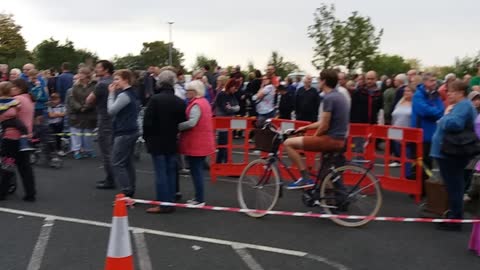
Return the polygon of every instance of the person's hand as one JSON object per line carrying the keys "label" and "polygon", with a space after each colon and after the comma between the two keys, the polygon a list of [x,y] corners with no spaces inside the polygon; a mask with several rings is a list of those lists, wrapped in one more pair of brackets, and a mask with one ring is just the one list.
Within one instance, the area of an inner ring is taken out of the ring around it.
{"label": "person's hand", "polygon": [[40,81],[37,80],[35,83],[35,87],[36,85],[37,87],[41,85]]}
{"label": "person's hand", "polygon": [[295,132],[297,134],[305,133],[307,130],[305,126],[303,127],[298,128]]}
{"label": "person's hand", "polygon": [[116,91],[117,87],[115,83],[111,83],[108,88],[108,89],[110,93],[114,93]]}

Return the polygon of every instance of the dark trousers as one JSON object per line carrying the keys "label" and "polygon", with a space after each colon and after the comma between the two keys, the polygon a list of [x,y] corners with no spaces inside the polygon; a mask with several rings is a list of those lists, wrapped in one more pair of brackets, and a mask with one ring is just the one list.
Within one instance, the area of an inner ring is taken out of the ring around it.
{"label": "dark trousers", "polygon": [[98,127],[98,143],[102,157],[103,161],[103,165],[106,175],[106,183],[114,183],[114,176],[112,164],[112,149],[113,145],[112,132],[112,125],[111,121],[102,119],[99,116]]}
{"label": "dark trousers", "polygon": [[136,141],[138,138],[138,134],[127,135],[117,136],[114,138],[113,151],[112,163],[113,163],[114,174],[116,182],[120,185],[123,193],[128,196],[132,196],[135,192],[136,182],[136,174],[133,157],[134,149]]}
{"label": "dark trousers", "polygon": [[431,143],[429,142],[424,142],[423,145],[423,164],[425,164],[429,169],[433,169],[433,161],[431,157],[430,158]]}
{"label": "dark trousers", "polygon": [[[9,157],[15,159],[15,163],[18,171],[22,179],[23,187],[24,185],[25,195],[28,197],[34,197],[36,194],[35,179],[32,167],[30,163],[30,152],[19,152],[19,141],[15,140],[3,139],[2,142],[1,157]],[[0,197],[4,197],[7,193],[11,180],[15,173],[0,169]]]}
{"label": "dark trousers", "polygon": [[463,199],[465,182],[464,181],[464,170],[470,160],[463,158],[442,158],[437,160],[438,166],[439,164],[440,173],[446,187],[448,195],[449,213],[447,217],[450,218],[459,219],[463,218]]}
{"label": "dark trousers", "polygon": [[205,157],[199,157],[187,156],[187,161],[189,162],[190,170],[190,171],[195,189],[195,200],[200,203],[204,202],[204,169],[203,171],[205,161]]}
{"label": "dark trousers", "polygon": [[[228,149],[226,148],[218,148],[218,151],[216,161],[217,164],[223,163],[227,163],[228,159]],[[219,131],[218,134],[218,145],[221,146],[227,146],[228,144],[228,131]]]}
{"label": "dark trousers", "polygon": [[177,189],[176,184],[177,170],[176,161],[176,154],[170,155],[152,155],[152,159],[155,172],[155,176],[157,199],[158,201],[167,202],[174,202]]}
{"label": "dark trousers", "polygon": [[62,150],[62,135],[56,135],[56,134],[63,133],[63,122],[59,122],[61,123],[53,123],[49,124],[49,127],[52,134],[55,134],[55,142],[56,151],[58,151]]}

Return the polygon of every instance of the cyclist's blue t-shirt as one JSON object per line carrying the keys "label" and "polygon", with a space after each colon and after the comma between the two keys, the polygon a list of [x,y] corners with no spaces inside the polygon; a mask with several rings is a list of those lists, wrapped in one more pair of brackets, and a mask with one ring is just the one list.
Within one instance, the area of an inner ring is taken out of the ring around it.
{"label": "cyclist's blue t-shirt", "polygon": [[347,100],[344,95],[343,95],[335,89],[331,92],[325,95],[323,101],[323,112],[330,112],[331,116],[329,128],[327,135],[333,138],[338,139],[345,139],[348,134],[348,130],[350,119],[350,107]]}

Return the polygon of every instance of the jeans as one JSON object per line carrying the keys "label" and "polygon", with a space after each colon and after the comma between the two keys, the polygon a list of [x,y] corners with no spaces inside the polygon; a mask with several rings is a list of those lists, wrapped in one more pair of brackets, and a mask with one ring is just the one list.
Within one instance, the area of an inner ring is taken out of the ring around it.
{"label": "jeans", "polygon": [[[396,141],[391,141],[391,146],[393,150],[394,155],[397,157],[401,157],[401,143],[400,143]],[[411,145],[407,144],[406,145],[406,158],[409,159],[414,159],[413,150]],[[406,178],[410,177],[410,176],[412,169],[412,163],[410,162],[406,162],[405,165],[405,176]]]}
{"label": "jeans", "polygon": [[114,137],[114,141],[112,153],[113,156],[112,159],[115,180],[119,184],[121,188],[123,193],[128,196],[132,196],[135,192],[136,180],[136,174],[134,164],[133,155],[134,151],[135,143],[138,138],[138,134],[134,134],[118,136]]}
{"label": "jeans", "polygon": [[[14,158],[17,169],[22,179],[24,189],[26,197],[35,197],[36,193],[34,172],[30,163],[30,152],[19,152],[19,141],[15,140],[3,139],[2,144],[1,154],[2,158],[7,157]],[[14,176],[14,172],[9,171],[0,169],[0,197],[5,197],[7,194],[8,188],[12,178]]]}
{"label": "jeans", "polygon": [[93,151],[92,142],[92,137],[90,136],[85,136],[84,133],[91,133],[94,131],[91,129],[83,129],[72,127],[70,127],[70,132],[72,133],[71,138],[72,145],[71,150],[74,152],[78,152],[81,150],[86,151],[88,152]]}
{"label": "jeans", "polygon": [[196,201],[202,203],[204,202],[204,179],[203,172],[204,174],[203,168],[204,170],[205,157],[199,157],[187,156],[187,159],[190,167],[190,171],[193,181],[195,189],[195,194],[196,192],[195,199]]}
{"label": "jeans", "polygon": [[447,189],[448,197],[449,212],[446,218],[463,219],[463,206],[464,184],[465,186],[464,177],[464,170],[469,161],[468,159],[462,158],[438,158],[437,162],[439,166],[441,176]]}
{"label": "jeans", "polygon": [[152,155],[152,159],[155,172],[156,192],[158,201],[167,202],[174,202],[177,189],[176,184],[177,171],[176,158],[177,158],[175,154],[167,155]]}
{"label": "jeans", "polygon": [[257,128],[263,128],[263,126],[266,120],[270,119],[275,117],[275,110],[271,112],[266,114],[258,114],[257,118],[257,122],[256,124]]}
{"label": "jeans", "polygon": [[99,117],[98,126],[98,142],[100,151],[102,156],[104,169],[106,174],[106,182],[113,183],[114,179],[112,164],[112,149],[113,145],[112,132],[112,125],[110,120],[104,120]]}
{"label": "jeans", "polygon": [[[218,151],[216,161],[217,164],[223,163],[227,163],[228,159],[228,149],[226,148],[218,148]],[[218,146],[227,146],[228,144],[228,131],[219,131],[218,134]]]}

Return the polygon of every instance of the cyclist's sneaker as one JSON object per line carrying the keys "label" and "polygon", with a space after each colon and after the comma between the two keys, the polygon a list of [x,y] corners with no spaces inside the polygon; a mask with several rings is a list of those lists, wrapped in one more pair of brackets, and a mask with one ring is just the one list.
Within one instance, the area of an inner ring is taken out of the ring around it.
{"label": "cyclist's sneaker", "polygon": [[299,189],[310,188],[314,186],[315,185],[314,181],[310,179],[305,179],[301,178],[295,182],[288,184],[286,188],[290,190]]}
{"label": "cyclist's sneaker", "polygon": [[205,206],[205,202],[199,202],[194,199],[190,200],[188,200],[187,203],[189,205],[200,207],[201,207]]}

